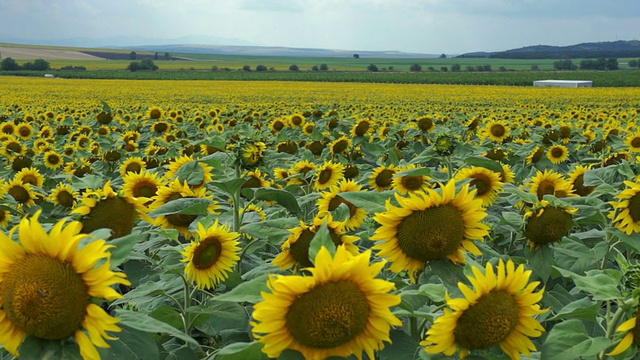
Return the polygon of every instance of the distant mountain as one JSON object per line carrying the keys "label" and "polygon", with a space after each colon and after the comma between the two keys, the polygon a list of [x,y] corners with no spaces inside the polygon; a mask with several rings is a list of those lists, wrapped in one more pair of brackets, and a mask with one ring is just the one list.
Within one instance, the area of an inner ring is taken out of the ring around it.
{"label": "distant mountain", "polygon": [[162,53],[167,52],[174,54],[178,53],[183,54],[206,54],[229,55],[252,56],[276,56],[299,57],[353,57],[354,54],[358,54],[361,58],[365,57],[370,58],[435,58],[440,56],[440,54],[407,53],[396,51],[371,51],[343,50],[308,48],[277,47],[267,46],[246,46],[224,45],[189,44],[176,44],[172,45],[148,45],[108,47],[121,49],[158,52]]}
{"label": "distant mountain", "polygon": [[598,42],[584,43],[567,46],[556,46],[542,45],[530,46],[498,52],[479,52],[463,54],[457,57],[469,58],[474,57],[506,58],[517,59],[548,59],[571,58],[607,58],[630,57],[640,57],[640,41],[636,40],[627,41],[621,40],[610,42]]}
{"label": "distant mountain", "polygon": [[240,39],[200,35],[198,36],[189,36],[167,39],[163,39],[133,36],[120,36],[104,38],[95,38],[79,37],[53,40],[49,39],[44,40],[42,39],[28,39],[11,37],[7,37],[0,34],[0,42],[17,44],[55,46],[82,47],[92,48],[107,47],[118,48],[143,44],[151,45],[176,44],[187,44],[191,43],[200,44],[237,45],[245,46],[258,45],[254,43]]}

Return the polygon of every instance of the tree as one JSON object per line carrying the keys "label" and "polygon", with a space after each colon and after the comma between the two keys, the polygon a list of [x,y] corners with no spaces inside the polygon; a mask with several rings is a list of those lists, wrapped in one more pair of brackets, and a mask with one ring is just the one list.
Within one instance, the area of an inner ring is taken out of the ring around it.
{"label": "tree", "polygon": [[165,52],[164,55],[164,60],[171,60],[171,56],[169,52]]}
{"label": "tree", "polygon": [[607,60],[604,58],[597,58],[594,64],[594,69],[597,70],[606,70]]}
{"label": "tree", "polygon": [[501,66],[497,69],[502,72],[507,71],[507,70],[505,66]]}
{"label": "tree", "polygon": [[326,64],[320,64],[319,70],[322,71],[327,71],[328,69],[328,65]]}
{"label": "tree", "polygon": [[374,64],[370,64],[367,68],[367,70],[371,71],[372,72],[377,72],[379,71],[378,67]]}
{"label": "tree", "polygon": [[618,70],[619,68],[618,62],[616,58],[610,58],[606,59],[606,69],[609,70]]}
{"label": "tree", "polygon": [[492,71],[492,69],[491,65],[487,64],[485,65],[483,65],[483,71]]}
{"label": "tree", "polygon": [[127,71],[128,70],[132,72],[136,72],[135,71],[141,70],[140,62],[136,61],[132,61],[127,67]]}
{"label": "tree", "polygon": [[471,65],[467,65],[466,67],[466,71],[472,72],[476,70],[476,68],[475,67]]}
{"label": "tree", "polygon": [[154,60],[158,60],[159,58],[158,52],[155,52],[153,59]]}
{"label": "tree", "polygon": [[442,66],[440,69],[441,72],[447,72],[448,70],[448,68],[446,66]]}
{"label": "tree", "polygon": [[35,59],[33,65],[33,70],[41,71],[45,71],[50,69],[50,63],[43,59]]}
{"label": "tree", "polygon": [[257,65],[256,67],[256,71],[261,72],[263,71],[267,71],[268,70],[266,66],[264,65]]}
{"label": "tree", "polygon": [[149,59],[143,59],[141,62],[141,70],[149,70],[154,71],[158,70],[158,66],[154,64],[153,60]]}
{"label": "tree", "polygon": [[560,60],[556,61],[553,63],[554,69],[559,70],[575,70],[577,69],[577,65],[573,64],[571,60],[570,59],[566,59],[564,60]]}
{"label": "tree", "polygon": [[212,69],[210,70],[214,72],[219,70],[219,67],[216,65],[214,65],[210,68]]}
{"label": "tree", "polygon": [[291,66],[290,64],[289,70],[292,71],[299,71],[299,69],[298,65],[294,64],[292,64]]}
{"label": "tree", "polygon": [[137,59],[137,55],[135,51],[131,51],[129,56],[130,60],[135,60]]}
{"label": "tree", "polygon": [[431,72],[435,72],[436,70],[433,66],[429,66],[427,69],[427,71]]}
{"label": "tree", "polygon": [[0,70],[12,71],[19,70],[20,70],[20,66],[15,62],[15,60],[10,57],[7,57],[0,62]]}
{"label": "tree", "polygon": [[446,54],[442,53],[444,54],[441,54],[439,58],[440,58],[442,59],[447,58]]}
{"label": "tree", "polygon": [[629,61],[628,62],[628,66],[632,68],[638,67],[639,61],[637,60],[631,60]]}
{"label": "tree", "polygon": [[251,69],[249,65],[244,65],[242,68],[243,71],[251,71]]}
{"label": "tree", "polygon": [[584,70],[590,70],[595,69],[595,61],[591,59],[584,59],[586,60],[582,60],[579,65],[579,69]]}
{"label": "tree", "polygon": [[389,66],[388,69],[389,71],[393,71],[394,70],[394,66]]}
{"label": "tree", "polygon": [[359,59],[360,55],[359,57],[359,54],[353,54],[353,58],[358,59]]}
{"label": "tree", "polygon": [[316,65],[314,65],[311,69],[314,71],[319,71],[319,67]]}
{"label": "tree", "polygon": [[484,71],[484,66],[482,65],[476,65],[475,70],[478,71]]}
{"label": "tree", "polygon": [[412,64],[409,69],[410,71],[414,72],[418,72],[422,70],[422,69],[421,65],[416,63],[417,64]]}
{"label": "tree", "polygon": [[539,66],[535,64],[533,65],[531,65],[531,71],[539,71]]}
{"label": "tree", "polygon": [[457,72],[461,71],[461,65],[459,64],[453,64],[451,67],[451,71],[453,72]]}

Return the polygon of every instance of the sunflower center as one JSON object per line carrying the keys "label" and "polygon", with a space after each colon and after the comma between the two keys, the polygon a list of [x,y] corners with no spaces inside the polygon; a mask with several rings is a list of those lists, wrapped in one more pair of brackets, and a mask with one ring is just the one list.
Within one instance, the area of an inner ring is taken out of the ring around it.
{"label": "sunflower center", "polygon": [[14,186],[9,189],[8,193],[18,202],[23,204],[27,202],[31,199],[29,192],[24,187],[20,186]]}
{"label": "sunflower center", "polygon": [[21,153],[22,151],[22,147],[19,143],[15,142],[10,142],[10,143],[6,145],[6,148],[11,151],[15,153]]}
{"label": "sunflower center", "polygon": [[125,172],[129,172],[140,173],[140,172],[142,169],[141,163],[133,162],[127,165],[125,169]]}
{"label": "sunflower center", "polygon": [[[291,255],[298,264],[302,267],[313,267],[313,264],[309,258],[309,250],[311,242],[315,236],[314,232],[307,228],[308,229],[304,229],[296,241],[291,244],[289,248]],[[340,236],[335,233],[330,227],[329,230],[330,236],[333,242],[337,246],[342,244]]]}
{"label": "sunflower center", "polygon": [[76,273],[71,264],[43,255],[29,254],[15,264],[5,276],[1,292],[4,309],[8,318],[20,329],[29,335],[44,339],[54,340],[67,338],[80,328],[86,313],[86,308],[89,303],[88,289],[80,274]]}
{"label": "sunflower center", "polygon": [[434,260],[443,258],[451,254],[457,250],[464,237],[464,232],[465,228],[463,218],[460,212],[454,205],[447,204],[436,207],[429,208],[419,211],[415,211],[410,215],[402,219],[397,227],[397,232],[398,244],[406,256],[422,261]]}
{"label": "sunflower center", "polygon": [[366,297],[356,284],[345,281],[336,281],[315,286],[313,289],[295,299],[289,308],[286,317],[286,325],[290,333],[298,343],[312,348],[327,349],[334,348],[353,340],[364,331],[368,323],[371,308]]}
{"label": "sunflower center", "polygon": [[640,137],[635,137],[631,140],[630,144],[633,149],[640,149]]}
{"label": "sunflower center", "polygon": [[57,202],[62,206],[66,208],[70,208],[73,206],[74,200],[73,195],[70,193],[66,191],[61,191],[57,194],[56,198]]}
{"label": "sunflower center", "polygon": [[59,156],[55,154],[50,154],[47,158],[48,163],[52,165],[56,165],[60,163],[60,159],[61,160]]}
{"label": "sunflower center", "polygon": [[595,190],[595,188],[591,186],[584,186],[584,174],[582,174],[578,176],[574,179],[573,186],[575,193],[581,196],[586,196],[588,195]]}
{"label": "sunflower center", "polygon": [[563,149],[559,147],[556,147],[551,150],[552,157],[556,158],[560,158],[564,156],[564,151]]}
{"label": "sunflower center", "polygon": [[348,146],[348,142],[345,140],[341,140],[333,144],[332,148],[334,153],[340,153],[344,151],[347,147]]}
{"label": "sunflower center", "polygon": [[381,188],[384,188],[390,186],[392,182],[393,175],[395,175],[395,171],[390,170],[388,169],[384,169],[376,176],[375,181],[376,185]]}
{"label": "sunflower center", "polygon": [[401,178],[401,182],[404,188],[411,191],[415,191],[421,189],[422,186],[424,182],[423,181],[423,177],[421,176],[404,176]]}
{"label": "sunflower center", "polygon": [[133,191],[132,192],[135,198],[136,197],[150,197],[148,198],[155,196],[158,189],[156,185],[153,183],[149,181],[141,181],[133,187]]}
{"label": "sunflower center", "polygon": [[491,134],[496,137],[500,137],[504,136],[506,131],[504,127],[504,126],[498,124],[491,126]]}
{"label": "sunflower center", "polygon": [[332,169],[328,168],[322,169],[318,176],[318,183],[321,185],[323,185],[329,182],[331,178],[333,173]]}
{"label": "sunflower center", "polygon": [[193,256],[193,263],[195,268],[200,269],[209,269],[212,265],[216,263],[220,256],[222,251],[222,246],[219,240],[215,237],[209,237],[201,240],[197,247],[195,248]]}
{"label": "sunflower center", "polygon": [[481,197],[483,195],[487,193],[491,190],[490,181],[487,177],[478,175],[474,175],[476,176],[471,180],[470,185],[475,187],[477,191],[477,196]]}
{"label": "sunflower center", "polygon": [[542,199],[544,195],[551,194],[549,195],[554,195],[555,191],[555,186],[553,182],[547,181],[541,181],[538,187],[537,193],[538,199]]}
{"label": "sunflower center", "polygon": [[468,349],[486,349],[501,342],[508,337],[518,324],[519,320],[519,305],[511,294],[501,290],[494,290],[480,298],[476,304],[472,305],[460,316],[455,327],[454,334],[456,342],[461,346]]}
{"label": "sunflower center", "polygon": [[108,228],[112,230],[112,238],[118,238],[130,234],[133,227],[136,216],[136,212],[134,206],[121,197],[110,197],[99,201],[82,220],[83,226],[82,233],[89,233],[101,228]]}
{"label": "sunflower center", "polygon": [[358,135],[364,135],[369,130],[370,126],[368,122],[367,121],[363,121],[359,123],[358,124],[355,129],[355,134]]}
{"label": "sunflower center", "polygon": [[630,215],[634,222],[639,222],[640,220],[640,193],[636,193],[634,196],[629,199],[629,203],[628,208]]}
{"label": "sunflower center", "polygon": [[329,202],[328,209],[329,211],[333,211],[337,209],[340,204],[344,204],[348,206],[350,215],[350,217],[354,216],[357,210],[357,207],[348,201],[344,200],[343,198],[338,195],[337,195]]}
{"label": "sunflower center", "polygon": [[561,209],[553,207],[549,207],[544,209],[543,213],[539,216],[533,216],[529,218],[525,227],[525,236],[531,241],[535,243],[543,244],[555,242],[560,240],[568,233],[572,226],[572,215]]}

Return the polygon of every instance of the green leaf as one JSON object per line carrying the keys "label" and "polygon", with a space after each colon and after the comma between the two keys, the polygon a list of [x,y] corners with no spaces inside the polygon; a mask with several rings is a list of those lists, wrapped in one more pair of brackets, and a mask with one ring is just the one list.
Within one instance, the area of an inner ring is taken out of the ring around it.
{"label": "green leaf", "polygon": [[553,316],[549,317],[547,320],[576,319],[580,319],[588,321],[595,321],[597,316],[599,312],[600,304],[593,301],[587,297],[583,298],[570,303],[565,306]]}
{"label": "green leaf", "polygon": [[565,239],[553,246],[553,250],[556,260],[558,266],[576,273],[582,273],[592,267],[606,256],[608,249],[608,244],[602,241],[597,243],[591,248],[579,242],[569,239]]}
{"label": "green leaf", "polygon": [[532,268],[534,277],[537,275],[545,284],[550,277],[552,270],[552,266],[555,264],[552,252],[548,245],[542,245],[537,248],[531,250],[527,243],[524,248],[525,257],[529,260]]}
{"label": "green leaf", "polygon": [[78,347],[74,342],[46,340],[33,337],[27,336],[19,347],[20,359],[56,360],[61,359],[78,360],[82,360]]}
{"label": "green leaf", "polygon": [[218,188],[232,197],[234,197],[234,194],[238,193],[243,185],[247,182],[248,178],[237,178],[239,179],[234,179],[226,181],[213,181],[209,183]]}
{"label": "green leaf", "polygon": [[140,360],[155,360],[160,357],[158,347],[155,340],[149,333],[133,329],[127,326],[120,326],[122,331],[117,334],[117,340],[112,340],[108,341],[110,348],[97,348],[102,360],[119,360],[123,359]]}
{"label": "green leaf", "polygon": [[325,220],[325,222],[317,229],[313,238],[310,243],[309,250],[309,258],[315,265],[315,260],[318,253],[322,247],[326,248],[333,257],[333,253],[335,255],[336,247],[332,239]]}
{"label": "green leaf", "polygon": [[562,276],[572,279],[580,290],[584,291],[592,296],[595,301],[611,300],[621,298],[621,294],[618,285],[620,282],[620,278],[616,279],[611,272],[600,270],[592,270],[587,272],[585,276],[581,276],[570,271],[554,266],[555,269],[559,271]]}
{"label": "green leaf", "polygon": [[110,268],[114,269],[126,261],[126,260],[134,246],[143,239],[143,235],[137,232],[109,241],[109,245],[115,245],[115,248],[111,248]]}
{"label": "green leaf", "polygon": [[602,168],[589,169],[585,172],[583,178],[583,186],[597,186],[605,184],[611,184],[615,175],[615,167],[606,167]]}
{"label": "green leaf", "polygon": [[420,358],[420,352],[423,351],[418,342],[402,330],[391,330],[389,335],[391,340],[391,344],[385,344],[385,348],[377,352],[377,354],[380,360],[397,360],[401,359],[411,360]]}
{"label": "green leaf", "polygon": [[300,207],[294,195],[287,191],[273,188],[258,188],[255,193],[255,198],[259,200],[276,201],[280,205],[286,208],[290,212],[294,214],[299,217],[302,212]]}
{"label": "green leaf", "polygon": [[150,313],[150,316],[155,319],[163,322],[172,326],[177,329],[182,329],[183,327],[181,316],[174,308],[165,304],[162,304]]}
{"label": "green leaf", "polygon": [[195,346],[199,346],[198,342],[183,332],[168,324],[153,318],[144,313],[120,309],[116,309],[116,318],[120,318],[120,324],[125,325],[137,330],[152,333],[166,333],[182,340]]}
{"label": "green leaf", "polygon": [[181,198],[179,199],[173,200],[161,206],[149,214],[150,217],[156,217],[164,215],[174,214],[197,215],[204,215],[208,214],[207,208],[212,204],[212,200],[204,198]]}
{"label": "green leaf", "polygon": [[603,337],[598,337],[592,338],[587,333],[584,325],[580,320],[572,319],[557,324],[552,328],[541,348],[541,358],[547,360],[553,360],[582,359],[592,357],[610,346],[611,341]]}
{"label": "green leaf", "polygon": [[175,174],[175,178],[179,180],[183,184],[185,180],[188,185],[197,186],[203,184],[204,180],[204,172],[202,168],[197,161],[192,161],[182,165]]}
{"label": "green leaf", "polygon": [[337,195],[343,199],[351,203],[357,207],[370,212],[386,212],[385,202],[394,195],[393,191],[378,192],[376,191],[358,191],[356,192],[342,192]]}
{"label": "green leaf", "polygon": [[195,327],[201,331],[208,335],[213,336],[225,330],[236,329],[245,329],[248,322],[248,317],[245,308],[237,303],[233,302],[210,301],[205,305],[201,305],[188,308],[184,311],[192,314],[205,315],[198,318],[204,320],[196,322]]}
{"label": "green leaf", "polygon": [[397,178],[407,176],[420,176],[422,175],[427,176],[431,175],[431,170],[428,168],[414,168],[416,169],[411,169],[398,173],[397,173],[392,177]]}
{"label": "green leaf", "polygon": [[266,284],[270,274],[264,274],[248,281],[242,283],[230,291],[216,296],[215,301],[243,302],[257,303],[263,300],[261,292],[270,292]]}
{"label": "green leaf", "polygon": [[506,212],[502,212],[502,216],[506,222],[506,223],[510,225],[515,229],[520,229],[524,227],[524,222],[523,217],[519,214],[514,212],[508,211],[504,211]]}
{"label": "green leaf", "polygon": [[468,157],[463,161],[467,164],[471,166],[476,166],[485,168],[498,173],[502,173],[503,171],[502,167],[499,162],[490,159],[485,157]]}
{"label": "green leaf", "polygon": [[233,343],[224,347],[219,350],[213,360],[230,360],[263,359],[267,359],[266,355],[261,352],[263,344],[255,342],[249,343],[240,342],[236,343]]}
{"label": "green leaf", "polygon": [[256,238],[265,239],[272,243],[280,243],[292,234],[286,229],[294,228],[300,225],[299,220],[295,218],[281,218],[252,223],[243,225],[240,229],[240,231]]}

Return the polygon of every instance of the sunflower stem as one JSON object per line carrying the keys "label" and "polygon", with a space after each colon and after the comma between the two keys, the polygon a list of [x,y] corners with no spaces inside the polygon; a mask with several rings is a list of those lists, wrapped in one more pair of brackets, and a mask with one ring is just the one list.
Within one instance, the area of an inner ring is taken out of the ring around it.
{"label": "sunflower stem", "polygon": [[236,270],[240,275],[241,262],[245,253],[252,245],[260,240],[261,239],[255,238],[257,239],[254,239],[250,242],[244,247],[239,255],[239,258],[236,264]]}
{"label": "sunflower stem", "polygon": [[[615,332],[615,330],[620,319],[625,313],[623,306],[619,306],[611,319],[609,319],[610,309],[610,304],[611,303],[607,302],[607,314],[606,321],[607,327],[605,336],[608,340],[612,338]],[[606,355],[606,349],[600,352],[596,357],[597,360],[601,360],[605,359]]]}
{"label": "sunflower stem", "polygon": [[420,338],[420,334],[418,329],[417,318],[415,317],[411,317],[409,318],[410,328],[410,333],[413,338],[417,341],[419,342],[421,340]]}
{"label": "sunflower stem", "polygon": [[[241,187],[232,195],[233,205],[233,231],[238,232],[241,224],[240,209],[240,195]],[[239,179],[241,174],[241,169],[238,163],[235,168],[236,179]]]}
{"label": "sunflower stem", "polygon": [[445,161],[447,165],[448,181],[452,179],[453,177],[453,173],[452,164],[450,156],[446,156],[445,159]]}
{"label": "sunflower stem", "polygon": [[184,289],[184,308],[182,312],[183,316],[184,329],[186,334],[190,336],[190,331],[191,323],[190,314],[186,311],[191,305],[191,297],[193,293],[189,291],[190,289],[189,283],[184,276],[180,275],[183,281]]}

